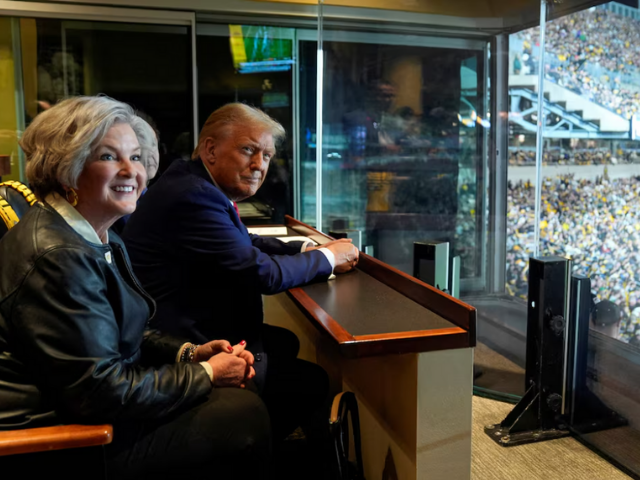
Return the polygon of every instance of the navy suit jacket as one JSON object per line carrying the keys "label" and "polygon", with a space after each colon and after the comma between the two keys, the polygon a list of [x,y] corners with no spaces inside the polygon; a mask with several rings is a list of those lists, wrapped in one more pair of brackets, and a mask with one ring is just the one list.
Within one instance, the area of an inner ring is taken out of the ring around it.
{"label": "navy suit jacket", "polygon": [[202,161],[198,159],[193,161],[176,160],[140,200],[138,207],[127,223],[123,235],[136,275],[157,303],[157,314],[151,321],[151,326],[198,343],[219,339],[227,339],[233,344],[245,339],[251,352],[260,351],[260,335],[263,319],[262,294],[274,294],[311,281],[318,277],[325,279],[331,274],[331,264],[321,251],[299,253],[303,242],[284,243],[276,239],[249,234],[229,200],[214,184]]}

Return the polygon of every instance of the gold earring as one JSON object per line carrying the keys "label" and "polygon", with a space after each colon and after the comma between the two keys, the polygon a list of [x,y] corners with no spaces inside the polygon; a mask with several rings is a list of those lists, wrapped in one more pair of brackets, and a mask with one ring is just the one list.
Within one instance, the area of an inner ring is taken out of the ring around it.
{"label": "gold earring", "polygon": [[[76,191],[73,188],[69,187],[69,188],[66,192],[66,199],[69,204],[73,207],[77,206],[78,200],[78,195]],[[71,199],[69,198],[70,196],[69,194],[71,194]]]}

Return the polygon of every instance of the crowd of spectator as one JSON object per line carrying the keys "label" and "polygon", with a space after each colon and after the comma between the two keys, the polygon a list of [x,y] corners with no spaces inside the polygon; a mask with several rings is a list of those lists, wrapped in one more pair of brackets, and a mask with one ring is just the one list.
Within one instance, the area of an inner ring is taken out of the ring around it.
{"label": "crowd of spectator", "polygon": [[[547,78],[629,119],[640,110],[640,21],[602,9],[592,8],[547,22],[545,36],[547,58],[545,62],[545,74]],[[539,28],[532,28],[516,34],[522,41],[523,51],[517,55],[514,61],[514,73],[537,73],[537,65],[533,47],[539,45]],[[587,63],[606,73],[599,76],[591,75],[586,67]],[[629,75],[637,78],[635,85],[623,82],[624,77]]]}
{"label": "crowd of spectator", "polygon": [[[591,279],[592,293],[596,295],[596,302],[607,300],[619,305],[622,317],[619,337],[625,341],[636,343],[640,340],[640,177],[610,180],[605,178],[593,180],[578,180],[570,176],[552,178],[545,178],[542,187],[542,195],[540,233],[540,254],[570,256],[574,259],[574,272],[587,276]],[[528,259],[532,252],[534,239],[534,205],[535,187],[527,182],[521,182],[508,185],[507,272],[507,290],[511,295],[526,298],[528,285]]]}
{"label": "crowd of spectator", "polygon": [[[640,163],[640,153],[633,150],[620,150],[612,152],[610,148],[592,149],[585,149],[565,150],[557,148],[544,150],[542,161],[544,166],[553,165],[612,165],[624,163]],[[536,159],[534,150],[509,149],[509,165],[514,166],[534,166]]]}

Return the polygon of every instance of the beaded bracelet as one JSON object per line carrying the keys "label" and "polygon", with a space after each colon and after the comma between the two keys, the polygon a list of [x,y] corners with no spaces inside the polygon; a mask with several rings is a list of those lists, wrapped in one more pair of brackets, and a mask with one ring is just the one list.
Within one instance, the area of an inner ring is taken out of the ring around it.
{"label": "beaded bracelet", "polygon": [[182,352],[180,356],[180,362],[194,363],[195,353],[196,350],[200,345],[191,344],[191,343],[186,345]]}

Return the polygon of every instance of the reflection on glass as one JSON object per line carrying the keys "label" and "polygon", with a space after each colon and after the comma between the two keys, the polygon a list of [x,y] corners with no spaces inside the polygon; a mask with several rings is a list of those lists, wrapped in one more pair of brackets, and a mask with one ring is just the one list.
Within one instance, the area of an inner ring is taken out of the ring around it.
{"label": "reflection on glass", "polygon": [[316,192],[316,135],[315,130],[317,106],[315,93],[317,76],[317,43],[312,41],[299,41],[300,69],[300,107],[299,112],[300,116],[298,137],[300,146],[301,220],[311,225],[317,225],[316,216],[317,197]]}
{"label": "reflection on glass", "polygon": [[[538,70],[537,66],[539,50],[534,39],[539,37],[539,28],[535,27],[509,36],[509,139],[507,201],[506,276],[506,294],[526,301],[528,289],[528,260],[534,249],[534,231],[535,215],[534,211],[535,187],[536,137],[538,108],[537,77]],[[521,313],[526,316],[526,309]]]}
{"label": "reflection on glass", "polygon": [[229,102],[243,102],[261,109],[281,123],[287,132],[287,139],[279,146],[276,157],[272,160],[264,183],[255,196],[239,204],[240,212],[245,223],[283,223],[285,214],[293,214],[293,116],[293,68],[296,62],[294,51],[294,29],[259,26],[202,24],[199,28],[197,39],[199,100],[199,126],[201,127],[213,111]]}
{"label": "reflection on glass", "polygon": [[18,20],[7,17],[0,17],[0,180],[21,180],[21,173],[18,141],[20,124],[20,106],[16,104],[16,93],[19,89],[16,85],[16,74],[19,67],[15,53],[17,49],[13,39],[13,34],[18,25]]}
{"label": "reflection on glass", "polygon": [[[376,257],[409,274],[413,274],[413,242],[435,240],[451,242],[453,254],[461,256],[461,276],[465,278],[481,276],[482,194],[481,177],[484,130],[490,126],[485,110],[483,49],[473,50],[391,45],[381,36],[379,42],[365,43],[332,40],[329,35],[324,42],[324,73],[322,226],[324,230],[355,229],[363,231],[363,244],[372,247]],[[313,137],[313,122],[306,125]],[[304,122],[312,117],[303,114]]]}
{"label": "reflection on glass", "polygon": [[68,96],[104,94],[129,104],[142,113],[159,134],[160,146],[160,174],[173,159],[187,154],[193,145],[190,38],[187,27],[66,21],[50,19],[22,19],[20,23],[21,51],[24,87],[24,108],[27,124],[40,112]]}

